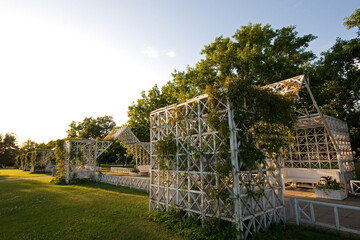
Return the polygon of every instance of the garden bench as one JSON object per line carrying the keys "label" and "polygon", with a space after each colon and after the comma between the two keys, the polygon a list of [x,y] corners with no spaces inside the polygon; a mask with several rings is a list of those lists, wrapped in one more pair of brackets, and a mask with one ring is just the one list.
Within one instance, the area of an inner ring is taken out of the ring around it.
{"label": "garden bench", "polygon": [[340,173],[339,169],[320,169],[298,168],[282,168],[282,172],[283,184],[288,183],[292,183],[292,187],[296,187],[296,183],[309,183],[313,185],[319,182],[321,177],[326,176],[330,176],[338,181],[340,181]]}
{"label": "garden bench", "polygon": [[140,175],[148,175],[150,172],[150,165],[141,165],[137,167],[140,172]]}

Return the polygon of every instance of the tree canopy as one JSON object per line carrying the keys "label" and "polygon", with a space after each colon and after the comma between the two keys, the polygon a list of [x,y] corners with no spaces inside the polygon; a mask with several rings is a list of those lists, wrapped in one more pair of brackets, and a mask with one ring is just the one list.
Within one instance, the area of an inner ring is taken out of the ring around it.
{"label": "tree canopy", "polygon": [[304,73],[311,65],[311,61],[315,59],[315,55],[310,51],[305,51],[309,44],[316,37],[310,34],[302,36],[298,36],[294,26],[285,27],[280,29],[273,29],[270,25],[250,24],[239,28],[231,38],[221,36],[215,39],[215,41],[205,46],[201,53],[205,57],[193,67],[188,67],[186,71],[176,71],[172,74],[173,79],[160,89],[156,85],[146,93],[143,91],[140,99],[129,107],[128,115],[129,117],[128,125],[138,138],[142,141],[149,141],[149,118],[150,112],[158,108],[177,102],[181,102],[203,93],[208,85],[212,86],[216,83],[224,83],[228,77],[242,79],[250,80],[253,84],[262,85],[275,82],[280,80]]}
{"label": "tree canopy", "polygon": [[114,121],[112,116],[109,116],[105,115],[105,116],[94,119],[91,117],[85,117],[83,121],[82,122],[78,122],[72,121],[69,126],[70,128],[66,131],[68,135],[67,137],[69,138],[90,139],[102,139],[106,137],[116,125]]}
{"label": "tree canopy", "polygon": [[344,25],[349,29],[357,27],[358,29],[358,36],[360,36],[360,8],[357,8],[350,16],[345,18]]}
{"label": "tree canopy", "polygon": [[0,167],[13,166],[15,163],[15,159],[19,148],[16,140],[17,136],[13,133],[6,133],[5,136],[4,136],[0,134]]}

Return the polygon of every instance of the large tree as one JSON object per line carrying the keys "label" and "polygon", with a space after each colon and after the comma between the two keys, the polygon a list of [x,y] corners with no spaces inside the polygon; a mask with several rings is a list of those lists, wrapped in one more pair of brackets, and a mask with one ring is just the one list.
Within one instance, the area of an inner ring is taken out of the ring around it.
{"label": "large tree", "polygon": [[[141,98],[137,100],[137,103],[133,102],[131,106],[128,107],[128,115],[129,119],[126,125],[130,128],[140,141],[147,142],[150,140],[149,123],[150,112],[161,107],[163,107],[171,103],[176,99],[167,98],[165,90],[161,91],[156,84],[152,89],[151,88],[146,95],[145,91],[141,91]],[[172,83],[168,83],[169,85]]]}
{"label": "large tree", "polygon": [[18,153],[23,154],[25,154],[29,152],[33,151],[37,148],[39,144],[34,141],[30,139],[29,139],[22,143],[22,144],[20,148],[20,152]]}
{"label": "large tree", "polygon": [[0,167],[13,166],[15,163],[15,159],[19,148],[18,145],[16,141],[16,135],[12,133],[6,133],[5,136],[4,136],[0,134]]}
{"label": "large tree", "polygon": [[[327,51],[322,53],[321,59],[314,64],[314,71],[310,75],[311,85],[313,92],[323,113],[345,120],[348,124],[350,132],[350,136],[352,147],[356,152],[357,157],[360,157],[360,70],[360,39],[358,34],[358,37],[350,40],[337,39],[335,44]],[[360,27],[359,18],[360,20],[360,9],[357,9],[351,16],[345,19],[345,24],[348,28],[355,27]]]}
{"label": "large tree", "polygon": [[149,91],[147,96],[143,91],[141,98],[131,105],[128,112],[129,119],[128,124],[134,133],[143,141],[149,141],[149,116],[150,112],[160,107],[188,99],[203,93],[208,85],[212,85],[216,83],[223,83],[228,77],[251,80],[253,84],[264,85],[301,74],[306,73],[311,62],[316,56],[310,51],[306,51],[310,41],[317,38],[310,34],[299,37],[293,26],[286,27],[279,29],[272,29],[270,25],[251,24],[240,27],[231,38],[221,36],[216,38],[214,42],[207,45],[200,53],[205,57],[197,63],[194,67],[188,67],[186,71],[175,71],[173,74],[173,79],[160,89],[156,85]]}
{"label": "large tree", "polygon": [[353,14],[352,14],[348,17],[345,18],[344,25],[348,28],[346,29],[356,28],[357,26],[358,30],[358,36],[360,36],[360,8],[359,8],[355,10]]}
{"label": "large tree", "polygon": [[116,125],[114,121],[112,116],[108,116],[106,115],[103,117],[96,117],[98,118],[94,119],[91,117],[86,117],[82,122],[78,122],[72,121],[69,126],[70,128],[66,131],[68,135],[68,138],[91,139],[102,139],[106,137]]}

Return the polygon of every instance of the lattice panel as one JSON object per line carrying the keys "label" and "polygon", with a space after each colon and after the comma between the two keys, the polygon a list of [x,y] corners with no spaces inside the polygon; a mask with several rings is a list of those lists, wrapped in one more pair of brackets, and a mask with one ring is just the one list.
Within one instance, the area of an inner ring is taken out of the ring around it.
{"label": "lattice panel", "polygon": [[110,139],[112,140],[119,139],[125,146],[133,155],[136,160],[136,166],[143,165],[149,165],[150,163],[150,143],[148,142],[140,142],[139,140],[128,127],[121,127],[123,128],[116,129],[108,135],[105,139]]}
{"label": "lattice panel", "polygon": [[64,143],[64,148],[67,153],[67,158],[65,162],[65,168],[67,172],[65,181],[68,183],[72,178],[76,177],[75,174],[81,178],[85,177],[95,176],[96,170],[96,159],[109,147],[110,147],[113,142],[111,141],[84,140],[69,140]]}
{"label": "lattice panel", "polygon": [[34,152],[35,166],[32,166],[35,168],[31,170],[34,171],[36,171],[40,169],[40,170],[44,170],[47,165],[51,164],[51,160],[53,160],[55,159],[54,152],[53,150],[37,150],[35,151]]}
{"label": "lattice panel", "polygon": [[125,145],[127,149],[131,152],[136,160],[136,166],[143,165],[150,165],[150,154],[149,156],[150,148],[150,143],[148,142],[140,142],[138,143],[129,145]]}
{"label": "lattice panel", "polygon": [[[308,116],[299,117],[296,130],[295,141],[284,149],[283,166],[289,168],[300,168],[323,169],[338,169],[343,174],[344,178],[348,184],[351,179],[356,179],[353,159],[348,128],[346,122],[340,120],[329,116],[323,115],[323,120],[319,114],[313,114]],[[325,125],[326,124],[329,130],[329,132]]]}
{"label": "lattice panel", "polygon": [[[258,171],[239,171],[241,164],[237,161],[236,149],[240,143],[236,142],[236,134],[235,127],[229,126],[235,139],[229,152],[233,154],[232,160],[234,168],[227,178],[218,178],[215,169],[218,162],[227,161],[219,156],[219,148],[225,144],[230,139],[222,139],[218,134],[217,129],[213,129],[207,122],[208,108],[208,95],[201,95],[182,104],[174,105],[154,111],[150,115],[150,133],[151,138],[150,147],[151,164],[150,195],[150,209],[169,209],[171,205],[175,205],[184,210],[191,216],[195,215],[202,218],[211,217],[216,217],[236,223],[239,230],[243,230],[245,239],[253,231],[265,230],[273,222],[284,220],[284,207],[282,187],[279,165],[279,161],[269,160],[264,166],[260,166]],[[166,170],[161,170],[158,163],[155,147],[158,141],[170,135],[176,140],[177,151],[174,156],[170,156],[166,163]],[[232,111],[227,105],[220,101],[215,101],[215,108],[221,118],[235,126],[232,116]],[[214,189],[219,191],[220,199],[214,198]],[[258,198],[248,192],[258,194],[262,196]]]}

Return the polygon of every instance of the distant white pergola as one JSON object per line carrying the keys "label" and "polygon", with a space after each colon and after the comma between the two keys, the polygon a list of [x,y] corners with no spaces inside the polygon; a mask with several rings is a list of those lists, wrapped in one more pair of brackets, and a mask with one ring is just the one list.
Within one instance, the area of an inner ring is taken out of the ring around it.
{"label": "distant white pergola", "polygon": [[297,109],[298,118],[295,135],[295,138],[284,151],[284,156],[282,160],[283,166],[283,174],[285,181],[312,183],[318,182],[320,177],[329,175],[336,179],[345,183],[349,187],[350,180],[356,179],[356,176],[352,152],[348,127],[346,122],[336,118],[322,114],[312,93],[308,81],[304,75],[265,86],[266,88],[270,88],[282,95],[286,94],[297,89],[296,100],[300,100],[299,93],[302,88],[305,88],[307,93],[311,100],[314,113],[310,114],[305,108],[302,112]]}
{"label": "distant white pergola", "polygon": [[[176,206],[191,216],[197,216],[201,218],[214,217],[233,222],[242,233],[242,237],[246,239],[254,231],[265,230],[271,223],[285,221],[285,211],[283,193],[284,189],[282,171],[282,166],[298,170],[297,166],[301,166],[307,170],[312,170],[316,161],[318,169],[324,167],[328,164],[334,168],[345,178],[349,179],[353,177],[353,165],[347,127],[343,121],[326,116],[321,113],[313,97],[305,76],[301,75],[265,86],[280,94],[292,94],[295,100],[300,100],[299,92],[304,86],[310,95],[317,113],[312,115],[305,113],[298,119],[296,135],[297,152],[285,151],[283,159],[267,159],[265,164],[259,164],[257,170],[243,169],[244,163],[240,159],[238,155],[240,145],[237,128],[238,124],[234,118],[234,111],[228,103],[217,100],[215,104],[215,109],[223,120],[227,120],[230,133],[230,139],[223,139],[218,135],[218,130],[211,127],[207,121],[209,105],[209,98],[207,94],[201,95],[180,104],[175,104],[150,112],[150,161],[151,165],[150,182],[150,210],[169,210],[171,206]],[[215,169],[218,162],[224,161],[219,154],[219,149],[226,141],[230,141],[231,164],[232,168],[227,178],[218,177]],[[161,169],[159,164],[160,160],[155,150],[158,141],[168,138],[170,135],[176,144],[176,153],[166,158],[166,167]],[[227,193],[229,198],[213,198],[214,188],[221,193]],[[315,130],[319,133],[315,141],[308,133]],[[257,196],[251,193],[262,193]],[[224,186],[219,191],[218,186]],[[304,146],[303,139],[307,142]],[[328,149],[323,151],[322,147]]]}
{"label": "distant white pergola", "polygon": [[56,166],[55,165],[55,160],[54,151],[52,150],[35,150],[34,153],[34,164],[35,165],[31,166],[31,171],[34,172],[41,171],[48,172],[52,172],[52,167]]}
{"label": "distant white pergola", "polygon": [[140,165],[149,165],[149,143],[140,142],[128,127],[122,127],[111,132],[103,141],[99,140],[66,140],[63,147],[66,152],[65,167],[66,174],[65,175],[65,181],[68,183],[75,178],[81,179],[95,177],[97,168],[96,166],[98,157],[108,149],[116,139],[119,139],[125,146],[135,157],[137,166]]}

